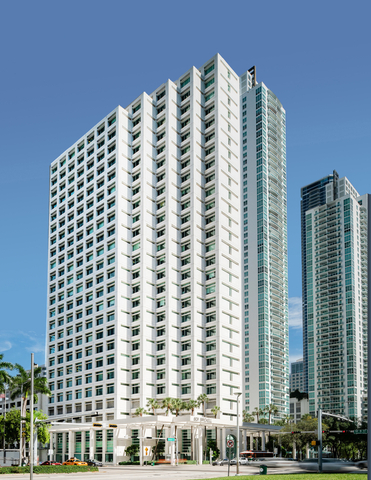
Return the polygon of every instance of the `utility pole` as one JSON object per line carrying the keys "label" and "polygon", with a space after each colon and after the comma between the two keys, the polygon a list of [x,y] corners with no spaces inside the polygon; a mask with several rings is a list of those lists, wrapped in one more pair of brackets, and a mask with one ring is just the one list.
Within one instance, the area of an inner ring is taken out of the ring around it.
{"label": "utility pole", "polygon": [[318,443],[319,441],[318,450],[318,472],[322,474],[322,411],[320,407],[318,410]]}
{"label": "utility pole", "polygon": [[236,392],[235,394],[237,397],[237,456],[236,471],[236,475],[239,475],[239,453],[240,455],[239,446],[239,398],[242,394],[242,392]]}
{"label": "utility pole", "polygon": [[30,480],[33,480],[33,462],[34,458],[33,439],[33,419],[34,397],[34,355],[35,354],[31,353],[31,384],[30,407],[30,460]]}

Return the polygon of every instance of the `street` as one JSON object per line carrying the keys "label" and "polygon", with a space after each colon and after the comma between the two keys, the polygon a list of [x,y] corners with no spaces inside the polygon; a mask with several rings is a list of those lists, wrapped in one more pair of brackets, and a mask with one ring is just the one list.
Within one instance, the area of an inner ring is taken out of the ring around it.
{"label": "street", "polygon": [[[164,478],[169,478],[172,480],[190,480],[210,478],[216,478],[228,475],[228,466],[192,465],[185,465],[175,466],[167,465],[145,466],[141,467],[139,466],[131,465],[129,466],[107,466],[99,468],[99,472],[92,472],[49,474],[35,474],[35,479],[39,480],[50,479],[50,476],[57,479],[80,480],[90,480],[95,476],[100,480],[124,478],[126,480],[144,480]],[[268,474],[286,474],[305,473],[295,465],[281,468],[269,468]],[[240,475],[259,475],[259,467],[240,465]],[[230,477],[236,476],[236,466],[230,466]],[[14,474],[5,475],[0,476],[2,480],[10,479],[14,480]],[[367,470],[354,469],[354,473],[367,474]],[[29,478],[29,474],[17,474],[16,477]]]}

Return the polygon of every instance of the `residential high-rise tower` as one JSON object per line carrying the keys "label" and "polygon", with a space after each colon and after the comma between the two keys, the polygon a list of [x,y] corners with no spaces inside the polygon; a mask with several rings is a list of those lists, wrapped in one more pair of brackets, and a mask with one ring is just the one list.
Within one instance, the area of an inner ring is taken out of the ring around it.
{"label": "residential high-rise tower", "polygon": [[346,177],[337,180],[335,189],[335,176],[326,186],[326,202],[305,211],[305,236],[303,240],[306,256],[306,274],[305,281],[307,321],[306,336],[303,341],[307,346],[307,371],[310,415],[315,415],[319,407],[326,411],[358,419],[362,416],[362,404],[367,386],[367,329],[368,307],[368,259],[369,239],[368,235],[369,195],[360,196]]}
{"label": "residential high-rise tower", "polygon": [[245,333],[245,376],[244,380],[245,396],[245,407],[251,413],[254,408],[262,408],[273,403],[278,407],[278,418],[288,413],[289,370],[288,353],[288,285],[287,252],[286,147],[286,116],[285,111],[277,97],[262,83],[256,84],[250,89],[245,88],[245,77],[241,76],[241,149],[242,171],[241,194],[241,217],[243,260],[241,264],[243,283],[243,307],[242,316]]}

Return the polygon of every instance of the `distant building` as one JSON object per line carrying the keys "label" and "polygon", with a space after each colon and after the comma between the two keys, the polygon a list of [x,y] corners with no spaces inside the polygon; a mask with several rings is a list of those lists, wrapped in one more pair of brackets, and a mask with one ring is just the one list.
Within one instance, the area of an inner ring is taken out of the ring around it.
{"label": "distant building", "polygon": [[291,398],[290,399],[290,420],[292,423],[296,423],[301,420],[302,416],[306,414],[309,414],[309,402],[308,398],[304,398],[300,400],[298,400],[298,398],[293,397]]}
{"label": "distant building", "polygon": [[300,392],[305,392],[304,387],[303,364],[303,359],[299,359],[298,361],[294,362],[291,363],[290,384],[290,392],[293,392],[297,390]]}

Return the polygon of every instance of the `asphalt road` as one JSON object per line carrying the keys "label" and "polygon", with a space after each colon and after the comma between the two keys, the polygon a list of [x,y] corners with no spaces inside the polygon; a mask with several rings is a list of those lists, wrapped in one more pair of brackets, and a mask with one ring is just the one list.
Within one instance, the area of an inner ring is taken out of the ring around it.
{"label": "asphalt road", "polygon": [[[50,478],[57,480],[65,479],[72,480],[91,480],[95,478],[101,480],[117,480],[115,479],[134,480],[166,479],[173,480],[190,480],[221,477],[227,476],[228,466],[192,465],[182,465],[178,466],[162,465],[164,466],[157,465],[155,466],[110,466],[99,468],[99,472],[47,474],[34,474],[34,480],[50,480]],[[277,473],[284,474],[302,473],[304,471],[296,467],[284,467],[282,468],[269,468],[267,472],[273,474]],[[250,466],[240,465],[240,475],[259,475],[259,468]],[[0,480],[14,480],[17,478],[29,478],[30,474],[1,475]],[[230,466],[230,476],[236,476],[236,466]],[[367,473],[367,470],[362,470],[356,469],[354,473]]]}

